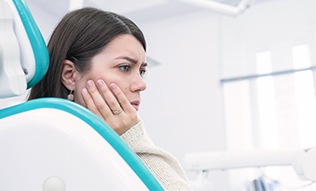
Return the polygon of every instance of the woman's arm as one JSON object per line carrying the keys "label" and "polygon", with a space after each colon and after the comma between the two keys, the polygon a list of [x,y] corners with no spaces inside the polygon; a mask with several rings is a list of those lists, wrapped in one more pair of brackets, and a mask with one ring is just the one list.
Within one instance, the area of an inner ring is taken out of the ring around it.
{"label": "woman's arm", "polygon": [[186,176],[182,168],[179,163],[174,156],[160,148],[154,145],[152,141],[147,134],[144,128],[144,124],[141,120],[140,122],[127,131],[121,137],[127,144],[127,145],[131,147],[142,160],[161,183],[168,191],[184,191],[193,190],[189,186],[187,181]]}

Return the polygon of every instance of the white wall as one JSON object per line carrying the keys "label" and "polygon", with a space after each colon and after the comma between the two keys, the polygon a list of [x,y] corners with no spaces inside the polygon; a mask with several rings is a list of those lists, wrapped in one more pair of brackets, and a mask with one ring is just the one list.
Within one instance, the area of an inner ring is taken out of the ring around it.
{"label": "white wall", "polygon": [[286,51],[291,53],[291,47],[294,46],[304,44],[309,44],[315,52],[315,37],[316,25],[314,24],[316,21],[315,17],[316,5],[314,0],[275,0],[273,1],[263,1],[254,5],[242,15],[235,19],[227,17],[224,18],[222,24],[223,39],[222,43],[223,61],[223,77],[233,77],[241,75],[247,75],[255,73],[255,53],[262,51],[270,50],[275,51],[275,66],[274,64],[275,70],[283,70],[288,68],[287,64],[292,62],[290,56],[287,58],[281,58],[277,55],[283,55]]}

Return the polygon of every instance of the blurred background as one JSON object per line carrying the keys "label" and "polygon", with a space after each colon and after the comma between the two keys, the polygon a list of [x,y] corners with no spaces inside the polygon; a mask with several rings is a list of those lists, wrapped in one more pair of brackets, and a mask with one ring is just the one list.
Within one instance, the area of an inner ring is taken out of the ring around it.
{"label": "blurred background", "polygon": [[[25,0],[47,42],[54,28],[64,14],[71,10],[85,6],[91,6],[119,13],[132,19],[143,31],[147,40],[150,70],[146,80],[148,88],[143,94],[140,115],[144,121],[148,132],[155,143],[176,156],[185,169],[189,179],[195,180],[198,173],[186,170],[183,158],[186,153],[223,150],[238,150],[258,148],[271,149],[291,149],[312,147],[316,145],[315,69],[316,59],[316,0],[254,0],[242,11],[231,11],[241,4],[241,0],[209,0],[227,9],[218,9],[199,2],[204,1],[158,0],[41,0]],[[273,167],[208,172],[204,186],[205,190],[229,191],[253,191],[253,181],[263,177],[271,185],[270,190],[314,190],[313,185],[299,179],[291,168]],[[24,96],[14,99],[23,100]],[[6,102],[2,100],[0,105]]]}

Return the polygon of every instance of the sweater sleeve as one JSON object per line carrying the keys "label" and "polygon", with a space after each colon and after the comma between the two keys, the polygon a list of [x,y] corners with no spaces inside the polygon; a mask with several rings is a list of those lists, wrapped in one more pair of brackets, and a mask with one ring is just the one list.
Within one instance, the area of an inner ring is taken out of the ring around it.
{"label": "sweater sleeve", "polygon": [[154,144],[147,134],[144,128],[144,124],[141,120],[140,122],[124,133],[121,137],[127,144],[130,148],[136,152],[136,153],[161,183],[168,191],[187,191],[191,190],[191,189],[186,178],[186,176],[182,168],[177,160],[174,156],[160,148],[154,145]]}

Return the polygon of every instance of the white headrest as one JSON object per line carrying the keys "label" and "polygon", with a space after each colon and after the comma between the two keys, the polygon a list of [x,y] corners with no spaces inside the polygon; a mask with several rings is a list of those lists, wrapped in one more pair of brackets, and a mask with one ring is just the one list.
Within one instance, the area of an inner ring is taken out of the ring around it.
{"label": "white headrest", "polygon": [[32,16],[23,0],[0,0],[0,36],[6,38],[0,38],[0,98],[14,97],[15,96],[21,95],[29,88],[38,82],[45,74],[48,68],[49,60],[48,50],[41,34]]}

